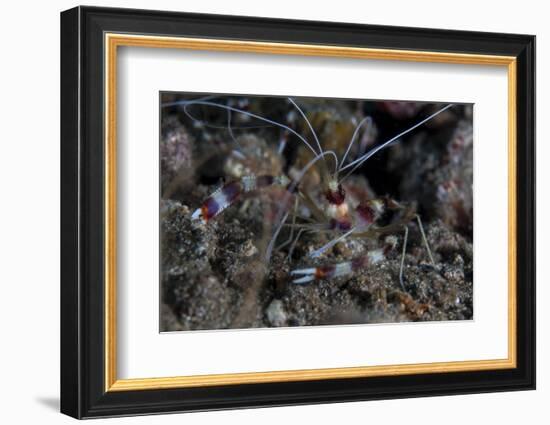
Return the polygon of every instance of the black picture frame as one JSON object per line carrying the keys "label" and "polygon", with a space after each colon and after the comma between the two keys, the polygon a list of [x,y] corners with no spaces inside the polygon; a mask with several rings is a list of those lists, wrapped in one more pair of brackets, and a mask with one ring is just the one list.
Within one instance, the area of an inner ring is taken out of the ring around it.
{"label": "black picture frame", "polygon": [[[61,333],[61,413],[80,418],[320,403],[535,389],[535,36],[523,35],[332,23],[108,8],[78,7],[61,13]],[[113,392],[105,391],[104,254],[104,136],[104,36],[105,32],[148,34],[208,38],[355,47],[514,56],[517,62],[517,367],[511,369],[285,382]]]}

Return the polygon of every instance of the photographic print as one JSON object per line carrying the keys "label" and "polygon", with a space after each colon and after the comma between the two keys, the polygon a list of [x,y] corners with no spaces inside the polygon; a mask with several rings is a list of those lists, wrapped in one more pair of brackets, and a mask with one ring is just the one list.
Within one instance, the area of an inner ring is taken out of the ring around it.
{"label": "photographic print", "polygon": [[76,418],[104,417],[478,393],[535,389],[535,37],[530,35],[322,22],[79,6],[61,13],[61,412]]}
{"label": "photographic print", "polygon": [[466,320],[473,319],[473,105],[403,101],[259,96],[162,92],[160,96],[160,155],[161,331],[203,330],[432,321]]}

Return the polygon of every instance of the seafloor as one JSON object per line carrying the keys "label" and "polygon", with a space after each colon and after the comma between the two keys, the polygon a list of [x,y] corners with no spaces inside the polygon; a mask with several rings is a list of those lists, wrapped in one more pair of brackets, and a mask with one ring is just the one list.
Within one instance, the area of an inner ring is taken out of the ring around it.
{"label": "seafloor", "polygon": [[[191,220],[191,215],[213,191],[227,182],[249,174],[295,174],[310,158],[302,142],[288,136],[282,153],[278,152],[285,135],[280,129],[232,112],[229,131],[227,110],[219,108],[175,105],[163,107],[160,145],[161,163],[161,331],[422,321],[467,320],[473,317],[472,183],[473,179],[472,106],[455,105],[370,159],[343,183],[347,196],[355,202],[386,195],[402,202],[415,204],[422,221],[435,264],[430,263],[416,220],[410,223],[401,287],[399,275],[404,232],[397,232],[398,244],[385,260],[354,275],[299,285],[292,283],[290,271],[297,268],[348,261],[382,245],[385,238],[347,238],[314,260],[307,255],[336,236],[317,233],[303,234],[288,259],[290,244],[275,250],[267,262],[265,253],[281,208],[281,190],[267,189],[243,198],[205,225]],[[445,105],[392,102],[361,102],[300,99],[299,103],[314,127],[324,148],[333,150],[341,157],[358,122],[367,115],[372,117],[373,125],[362,133],[350,154],[350,160],[413,125]],[[312,135],[290,103],[284,99],[218,97],[211,101],[244,109],[286,124],[311,141]],[[326,205],[321,188],[321,172],[317,166],[299,184],[322,209]],[[195,97],[166,93],[162,95],[162,104]],[[284,226],[275,246],[281,245],[290,235],[290,227]],[[309,210],[302,204],[299,217],[308,217]],[[385,224],[392,223],[392,215],[383,218]]]}

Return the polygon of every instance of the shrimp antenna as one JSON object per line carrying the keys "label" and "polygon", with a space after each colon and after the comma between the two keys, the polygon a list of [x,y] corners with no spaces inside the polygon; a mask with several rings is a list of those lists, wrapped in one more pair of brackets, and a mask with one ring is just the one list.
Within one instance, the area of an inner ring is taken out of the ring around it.
{"label": "shrimp antenna", "polygon": [[307,124],[315,140],[320,153],[324,152],[323,151],[323,150],[320,143],[316,133],[307,117],[303,111],[292,98],[288,97],[289,102],[296,108]]}
{"label": "shrimp antenna", "polygon": [[387,147],[397,140],[401,137],[417,128],[441,113],[455,105],[453,104],[449,104],[443,108],[424,119],[413,126],[402,132],[380,145],[374,148],[362,156],[353,161],[340,169],[341,172],[351,167],[353,167],[340,181],[340,183],[351,174],[358,168],[367,160],[381,150]]}
{"label": "shrimp antenna", "polygon": [[[162,104],[161,107],[166,107],[179,106],[184,102],[188,102],[186,101],[174,101],[172,102],[167,102]],[[193,101],[209,101],[217,98],[220,96],[213,95],[209,95],[207,96],[202,97],[195,99],[191,100]]]}
{"label": "shrimp antenna", "polygon": [[[183,111],[186,116],[193,121],[200,123],[204,126],[208,128],[217,129],[224,129],[227,127],[220,125],[215,125],[207,123],[203,120],[192,115],[187,109],[188,105],[183,105]],[[253,129],[269,127],[271,125],[267,124],[265,125],[251,125],[233,126],[233,128],[241,130],[248,129]],[[173,102],[168,102],[161,105],[162,108],[169,107],[178,106],[182,106],[182,102],[186,101],[175,101]],[[197,99],[193,99],[193,102],[205,101],[215,99],[220,96],[214,95],[211,95],[203,97]]]}
{"label": "shrimp antenna", "polygon": [[229,109],[227,112],[227,129],[230,136],[233,141],[237,146],[239,150],[240,155],[244,158],[245,157],[244,152],[239,142],[236,138],[233,132],[231,125],[231,112]]}
{"label": "shrimp antenna", "polygon": [[[342,158],[340,164],[341,168],[344,164],[346,159],[355,141],[359,131],[362,126],[363,126],[366,122],[369,127],[372,125],[372,119],[370,116],[366,116],[368,117],[363,118],[358,125],[357,125],[348,145],[347,149],[344,154]],[[340,171],[340,169],[337,170]]]}
{"label": "shrimp antenna", "polygon": [[316,162],[322,158],[324,159],[327,155],[331,155],[334,159],[335,163],[335,169],[338,169],[338,158],[334,151],[330,150],[318,154],[307,163],[298,174],[298,178],[293,181],[289,187],[289,191],[292,192],[294,191],[301,180],[307,172]]}
{"label": "shrimp antenna", "polygon": [[317,155],[318,153],[305,138],[291,128],[285,125],[262,116],[246,111],[226,105],[219,104],[214,102],[205,101],[198,99],[200,100],[194,100],[173,102],[171,105],[177,104],[185,107],[195,105],[209,106],[227,110],[230,111],[243,114],[245,115],[259,120],[273,125],[284,129],[295,135],[297,137],[311,150],[313,154]]}

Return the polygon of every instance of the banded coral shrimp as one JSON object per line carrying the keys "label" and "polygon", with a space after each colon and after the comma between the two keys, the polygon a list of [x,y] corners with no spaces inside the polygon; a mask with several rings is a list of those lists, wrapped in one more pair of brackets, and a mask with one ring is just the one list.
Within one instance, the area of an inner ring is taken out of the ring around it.
{"label": "banded coral shrimp", "polygon": [[[333,238],[308,254],[309,259],[320,257],[339,242],[352,238],[378,239],[385,235],[382,247],[371,250],[363,255],[339,263],[292,269],[290,273],[293,284],[305,284],[315,280],[349,276],[384,259],[388,253],[397,247],[397,232],[403,235],[399,284],[404,291],[403,270],[408,232],[408,223],[414,220],[420,230],[427,255],[432,265],[435,265],[423,228],[422,223],[413,203],[401,203],[387,196],[383,197],[352,200],[343,187],[344,180],[351,176],[369,159],[453,106],[446,105],[373,147],[367,149],[374,125],[370,116],[355,118],[350,136],[341,152],[323,147],[314,127],[315,117],[309,117],[293,98],[288,98],[287,102],[291,107],[285,117],[285,123],[242,108],[247,105],[242,98],[218,98],[209,96],[201,98],[169,103],[163,106],[178,106],[196,126],[204,126],[226,130],[228,140],[232,147],[227,163],[235,163],[227,168],[241,168],[230,181],[210,194],[192,214],[192,220],[206,225],[240,200],[270,187],[280,187],[284,193],[275,220],[274,230],[265,251],[264,258],[268,263],[274,250],[279,251],[287,247],[287,260],[292,260],[294,249],[301,237],[323,234]],[[281,157],[290,139],[298,143],[298,147],[309,152],[308,161],[299,167],[288,164],[285,171],[278,174],[258,174],[245,165],[250,158],[234,133],[245,129],[261,128],[271,126],[280,130],[276,151]],[[219,110],[224,122],[213,124],[194,116],[196,109]],[[302,181],[314,171],[318,173],[319,184],[314,190]],[[284,227],[289,228],[289,234],[285,242],[275,245]],[[379,221],[388,212],[393,214],[392,222],[381,226]],[[355,158],[350,160],[354,148]]]}

